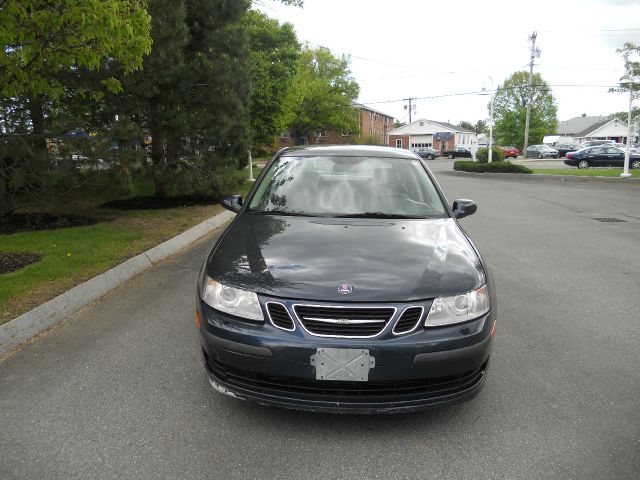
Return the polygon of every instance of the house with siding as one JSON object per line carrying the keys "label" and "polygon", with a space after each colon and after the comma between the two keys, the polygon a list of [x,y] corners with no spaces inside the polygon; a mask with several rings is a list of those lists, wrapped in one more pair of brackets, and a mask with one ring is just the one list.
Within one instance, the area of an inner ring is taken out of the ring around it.
{"label": "house with siding", "polygon": [[549,136],[552,142],[547,141],[544,143],[570,143],[579,144],[587,141],[598,140],[613,140],[616,142],[625,143],[627,135],[627,124],[617,119],[613,119],[607,116],[588,116],[584,113],[582,116],[559,122],[557,132],[557,136]]}
{"label": "house with siding", "polygon": [[422,147],[431,147],[437,150],[442,151],[448,150],[456,146],[460,146],[470,148],[472,144],[477,143],[477,134],[470,130],[444,122],[421,119],[390,131],[388,135],[388,146],[407,149],[415,151]]}

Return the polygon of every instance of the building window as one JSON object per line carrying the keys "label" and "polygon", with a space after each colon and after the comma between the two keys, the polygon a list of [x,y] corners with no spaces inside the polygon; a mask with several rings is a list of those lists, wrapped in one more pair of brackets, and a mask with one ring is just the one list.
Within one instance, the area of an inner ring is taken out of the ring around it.
{"label": "building window", "polygon": [[396,148],[402,148],[402,139],[396,139]]}
{"label": "building window", "polygon": [[290,132],[288,131],[286,131],[282,133],[280,137],[284,139],[290,138]]}
{"label": "building window", "polygon": [[316,136],[319,137],[325,137],[326,135],[326,130],[324,129],[318,129],[316,132]]}

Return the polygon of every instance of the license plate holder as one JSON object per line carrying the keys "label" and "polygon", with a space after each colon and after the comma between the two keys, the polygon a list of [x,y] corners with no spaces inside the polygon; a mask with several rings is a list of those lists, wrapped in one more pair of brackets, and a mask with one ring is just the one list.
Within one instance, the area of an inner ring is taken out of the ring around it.
{"label": "license plate holder", "polygon": [[375,358],[371,356],[368,349],[318,348],[315,354],[311,355],[310,359],[310,363],[316,367],[316,380],[347,381],[360,381],[364,382],[368,381],[369,370],[375,367]]}

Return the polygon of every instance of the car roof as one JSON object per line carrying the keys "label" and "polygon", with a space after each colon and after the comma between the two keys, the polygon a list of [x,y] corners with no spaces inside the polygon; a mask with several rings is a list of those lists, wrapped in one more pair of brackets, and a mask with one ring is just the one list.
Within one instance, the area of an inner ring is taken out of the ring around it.
{"label": "car roof", "polygon": [[348,145],[335,145],[331,146],[319,146],[289,147],[284,149],[280,152],[280,156],[359,156],[416,159],[419,158],[415,153],[409,150],[390,147],[374,146]]}

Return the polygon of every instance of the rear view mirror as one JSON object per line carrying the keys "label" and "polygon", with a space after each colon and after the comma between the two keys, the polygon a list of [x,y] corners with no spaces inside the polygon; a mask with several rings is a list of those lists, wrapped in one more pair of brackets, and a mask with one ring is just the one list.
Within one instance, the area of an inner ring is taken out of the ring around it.
{"label": "rear view mirror", "polygon": [[223,207],[233,212],[238,213],[242,207],[243,200],[241,195],[232,195],[227,197],[223,198],[221,203]]}
{"label": "rear view mirror", "polygon": [[453,202],[453,211],[455,218],[459,219],[467,216],[471,215],[477,211],[477,206],[473,200],[465,199],[458,199]]}

